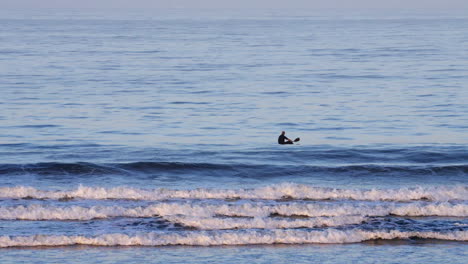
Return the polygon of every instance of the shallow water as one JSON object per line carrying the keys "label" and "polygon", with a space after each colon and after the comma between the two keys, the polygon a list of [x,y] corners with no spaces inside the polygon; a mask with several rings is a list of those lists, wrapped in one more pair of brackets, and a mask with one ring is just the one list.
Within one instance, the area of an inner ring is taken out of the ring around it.
{"label": "shallow water", "polygon": [[289,263],[293,258],[296,263],[345,263],[354,262],[377,263],[435,263],[445,261],[456,264],[465,263],[466,257],[465,250],[467,245],[458,243],[427,243],[423,242],[407,243],[392,242],[390,243],[330,245],[259,246],[213,247],[166,247],[154,248],[140,247],[95,248],[81,247],[26,249],[0,250],[6,263],[22,261],[29,262],[32,253],[39,259],[46,259],[56,262],[68,262],[72,258],[74,263],[180,263],[190,259],[191,263],[221,263],[234,261],[238,263],[251,263],[253,259],[257,263]]}

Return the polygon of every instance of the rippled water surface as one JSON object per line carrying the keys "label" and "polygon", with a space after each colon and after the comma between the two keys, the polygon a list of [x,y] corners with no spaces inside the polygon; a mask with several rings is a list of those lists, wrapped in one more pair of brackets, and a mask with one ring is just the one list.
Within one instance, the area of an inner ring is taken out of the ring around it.
{"label": "rippled water surface", "polygon": [[[259,258],[279,264],[294,255],[300,263],[311,259],[347,263],[354,261],[377,262],[407,261],[408,253],[412,263],[466,262],[466,243],[468,239],[468,84],[468,19],[464,12],[339,11],[139,10],[0,10],[0,260],[8,264],[18,258],[33,263],[38,255],[47,260],[87,262],[88,254],[101,263],[119,261],[137,254],[130,262],[186,262],[189,255],[201,254],[189,260],[196,262],[236,260],[247,264]],[[284,129],[290,138],[301,137],[299,145],[277,146],[277,137]],[[157,251],[161,259],[145,258],[140,255],[154,256]]]}

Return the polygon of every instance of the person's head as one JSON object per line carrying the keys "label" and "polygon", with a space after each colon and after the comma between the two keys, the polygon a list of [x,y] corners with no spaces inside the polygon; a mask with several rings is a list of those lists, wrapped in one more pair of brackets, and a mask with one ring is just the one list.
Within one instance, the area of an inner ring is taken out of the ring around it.
{"label": "person's head", "polygon": [[281,135],[285,135],[285,131],[282,131]]}

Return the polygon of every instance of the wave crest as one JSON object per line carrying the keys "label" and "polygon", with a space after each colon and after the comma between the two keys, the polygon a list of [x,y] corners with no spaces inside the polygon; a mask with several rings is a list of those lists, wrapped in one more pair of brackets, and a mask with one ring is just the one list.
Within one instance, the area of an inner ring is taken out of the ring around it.
{"label": "wave crest", "polygon": [[413,232],[391,231],[367,231],[358,229],[348,230],[329,229],[322,231],[288,230],[275,230],[215,231],[199,231],[195,232],[163,233],[156,232],[140,234],[133,236],[122,234],[107,234],[93,237],[81,236],[64,236],[50,235],[18,236],[14,237],[8,236],[0,236],[0,247],[20,247],[53,246],[87,245],[92,246],[154,246],[177,245],[209,246],[228,245],[280,244],[300,244],[315,243],[319,244],[342,243],[355,243],[370,240],[375,240],[406,239],[410,238],[433,239],[455,241],[468,241],[468,231],[436,232]]}
{"label": "wave crest", "polygon": [[[385,216],[389,215],[404,216],[437,216],[468,217],[468,204],[454,204],[445,202],[441,203],[396,203],[374,204],[357,203],[333,204],[287,203],[270,204],[253,202],[238,204],[228,204],[224,203],[216,204],[190,203],[169,203],[163,202],[147,206],[132,207],[112,206],[97,206],[87,207],[77,206],[59,207],[43,205],[37,205],[6,207],[0,207],[0,220],[86,220],[102,218],[124,217],[141,218],[158,216],[174,220],[180,219],[182,223],[189,220],[179,217],[184,216],[196,217],[200,223],[205,222],[210,225],[209,221],[204,221],[203,218],[220,216],[235,217],[268,218],[272,216],[297,217],[305,217],[309,218],[318,217],[363,216]],[[186,224],[192,226],[198,226],[204,228],[201,224]],[[167,218],[169,216],[178,216],[175,218]]]}
{"label": "wave crest", "polygon": [[464,174],[468,174],[468,164],[414,164],[410,165],[392,164],[360,164],[328,166],[308,165],[283,165],[279,166],[263,164],[250,164],[234,163],[230,164],[216,163],[170,162],[156,162],[138,161],[140,162],[122,163],[113,163],[99,164],[88,162],[62,163],[56,162],[48,162],[28,164],[0,164],[0,175],[34,174],[41,175],[85,175],[90,174],[94,175],[117,174],[147,173],[181,171],[202,171],[206,173],[210,171],[223,171],[227,174],[234,170],[248,170],[253,177],[264,175],[271,175],[271,173],[289,174],[294,173],[312,173],[335,174],[343,173],[348,174],[372,174],[376,173],[416,175],[429,175]]}
{"label": "wave crest", "polygon": [[151,200],[182,199],[261,199],[270,200],[293,199],[328,200],[340,200],[344,199],[355,200],[382,201],[409,201],[422,200],[439,201],[466,200],[468,196],[468,186],[450,186],[422,187],[391,189],[342,189],[318,187],[291,183],[282,183],[251,189],[209,189],[203,188],[188,190],[164,189],[141,189],[129,187],[119,187],[111,188],[80,186],[73,190],[60,191],[42,190],[27,186],[5,187],[0,187],[0,197],[18,199],[24,198],[41,199],[68,199],[73,198],[99,200],[108,199]]}

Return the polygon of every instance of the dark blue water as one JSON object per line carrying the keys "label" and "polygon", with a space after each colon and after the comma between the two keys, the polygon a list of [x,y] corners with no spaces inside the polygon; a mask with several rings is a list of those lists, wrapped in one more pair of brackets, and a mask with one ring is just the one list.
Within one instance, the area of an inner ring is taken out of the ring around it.
{"label": "dark blue water", "polygon": [[[327,243],[380,243],[402,254],[393,242],[446,259],[460,260],[459,253],[448,251],[443,253],[430,247],[440,244],[463,248],[467,240],[468,192],[468,85],[468,18],[458,12],[382,12],[355,11],[342,14],[337,11],[233,11],[133,10],[126,12],[114,10],[1,10],[0,20],[0,247],[35,246],[117,246],[303,244],[312,245],[308,252],[325,257],[328,253],[312,246]],[[283,129],[290,138],[301,137],[299,145],[277,146],[277,138]],[[66,249],[62,260],[72,259],[75,253]],[[301,247],[289,247],[284,254],[302,251]],[[365,254],[370,244],[362,244],[356,249]],[[4,249],[6,262],[12,259],[11,251]],[[252,261],[252,256],[240,254],[243,262]],[[262,248],[279,253],[283,248]],[[113,254],[123,254],[118,247]],[[412,247],[421,242],[424,248]],[[233,255],[237,249],[226,249]]]}
{"label": "dark blue water", "polygon": [[1,145],[2,150],[0,170],[2,185],[7,186],[26,185],[48,188],[53,186],[65,188],[80,184],[95,186],[115,186],[126,185],[136,187],[146,187],[149,182],[156,187],[178,188],[209,187],[256,187],[271,183],[292,182],[331,187],[403,187],[417,185],[447,185],[466,184],[468,169],[468,148],[462,145],[427,146],[407,146],[383,145],[339,147],[330,145],[301,146],[277,146],[272,143],[269,147],[196,146],[173,149],[150,147],[141,147],[93,145],[62,145],[44,146],[29,144]]}

